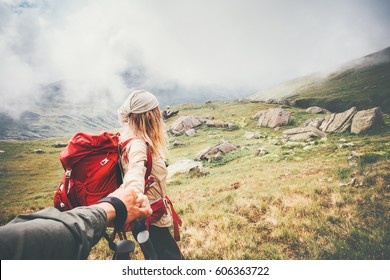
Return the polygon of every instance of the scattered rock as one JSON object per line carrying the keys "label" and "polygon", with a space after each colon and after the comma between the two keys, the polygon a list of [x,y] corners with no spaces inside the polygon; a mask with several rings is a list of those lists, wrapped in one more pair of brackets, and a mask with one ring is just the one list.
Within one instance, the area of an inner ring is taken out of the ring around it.
{"label": "scattered rock", "polygon": [[284,126],[289,124],[291,115],[291,112],[278,108],[272,108],[259,112],[258,126],[261,127],[265,127],[274,128],[280,126]]}
{"label": "scattered rock", "polygon": [[225,125],[222,121],[208,120],[206,120],[206,126],[211,127],[223,128]]}
{"label": "scattered rock", "polygon": [[52,146],[56,148],[66,147],[67,145],[67,143],[60,141],[56,141],[58,142],[55,142]]}
{"label": "scattered rock", "polygon": [[274,98],[270,98],[270,99],[266,101],[266,103],[271,104],[277,104],[282,105],[295,106],[296,104],[296,100],[292,99],[283,99],[279,100]]}
{"label": "scattered rock", "polygon": [[5,153],[5,151],[4,150],[0,150],[0,153]]}
{"label": "scattered rock", "polygon": [[225,125],[225,129],[226,128],[229,130],[234,130],[240,128],[238,126],[232,123],[225,123],[224,127]]}
{"label": "scattered rock", "polygon": [[376,107],[371,109],[367,110],[360,111],[355,114],[352,120],[351,131],[351,133],[358,134],[361,132],[384,124],[384,121],[382,112],[380,108]]}
{"label": "scattered rock", "polygon": [[165,120],[178,114],[179,112],[178,110],[174,111],[172,111],[168,109],[164,109],[162,113],[163,119]]}
{"label": "scattered rock", "polygon": [[186,131],[185,130],[185,134],[190,137],[192,137],[196,135],[196,133],[195,129],[190,129]]}
{"label": "scattered rock", "polygon": [[348,141],[346,139],[342,138],[340,138],[338,142],[341,143],[345,143]]}
{"label": "scattered rock", "polygon": [[255,155],[256,156],[263,156],[269,153],[267,149],[265,147],[261,147],[257,149],[256,148]]}
{"label": "scattered rock", "polygon": [[349,182],[345,183],[339,183],[340,188],[341,187],[350,186],[354,186],[356,183],[356,178],[352,178]]}
{"label": "scattered rock", "polygon": [[289,140],[308,140],[314,138],[322,137],[326,137],[328,135],[327,134],[313,126],[305,126],[307,127],[302,127],[294,128],[286,130],[283,132],[283,136]]}
{"label": "scattered rock", "polygon": [[235,190],[239,188],[241,186],[240,183],[241,182],[236,182],[230,185],[235,189]]}
{"label": "scattered rock", "polygon": [[178,147],[183,145],[180,141],[175,139],[172,145],[175,147]]}
{"label": "scattered rock", "polygon": [[339,150],[340,149],[345,148],[349,148],[354,146],[354,143],[350,142],[348,143],[343,143],[338,145]]}
{"label": "scattered rock", "polygon": [[316,114],[327,113],[331,113],[331,112],[323,108],[316,106],[312,106],[314,107],[310,107],[306,109],[306,112],[310,114]]}
{"label": "scattered rock", "polygon": [[168,179],[172,178],[174,175],[179,174],[192,172],[196,171],[199,174],[205,174],[205,170],[203,166],[202,162],[196,161],[189,159],[184,159],[178,161],[173,164],[170,164],[167,168],[168,173],[167,178]]}
{"label": "scattered rock", "polygon": [[358,165],[360,158],[360,154],[354,151],[352,151],[349,156],[348,159],[349,166],[358,166]]}
{"label": "scattered rock", "polygon": [[357,111],[356,107],[352,107],[352,108],[344,112],[340,113],[333,113],[325,117],[325,118],[320,127],[320,130],[330,133],[337,133],[344,132],[350,128],[352,120]]}
{"label": "scattered rock", "polygon": [[209,160],[207,159],[218,157],[235,150],[239,147],[226,141],[221,141],[223,142],[213,147],[209,147],[203,150],[196,156],[196,160]]}
{"label": "scattered rock", "polygon": [[39,154],[41,154],[45,152],[41,149],[37,149],[32,152]]}
{"label": "scattered rock", "polygon": [[194,128],[202,124],[202,123],[197,117],[193,116],[185,116],[178,119],[170,125],[170,132],[174,134],[174,135],[178,135],[192,128]]}
{"label": "scattered rock", "polygon": [[256,139],[263,138],[266,136],[262,136],[260,133],[252,132],[245,132],[245,134],[243,136],[244,138],[249,139]]}
{"label": "scattered rock", "polygon": [[324,118],[310,118],[312,119],[308,119],[304,124],[304,126],[312,126],[318,129],[319,129],[319,128],[324,120]]}

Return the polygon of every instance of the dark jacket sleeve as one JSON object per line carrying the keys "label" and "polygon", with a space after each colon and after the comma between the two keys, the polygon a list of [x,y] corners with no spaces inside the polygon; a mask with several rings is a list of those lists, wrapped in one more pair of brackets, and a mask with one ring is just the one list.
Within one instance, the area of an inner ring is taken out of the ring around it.
{"label": "dark jacket sleeve", "polygon": [[106,228],[106,214],[103,209],[96,207],[79,207],[66,212],[61,212],[54,208],[48,208],[32,214],[24,215],[20,215],[8,224],[4,226],[0,227],[0,259],[36,259],[40,260],[45,259],[86,259],[88,256],[92,247],[100,240]]}

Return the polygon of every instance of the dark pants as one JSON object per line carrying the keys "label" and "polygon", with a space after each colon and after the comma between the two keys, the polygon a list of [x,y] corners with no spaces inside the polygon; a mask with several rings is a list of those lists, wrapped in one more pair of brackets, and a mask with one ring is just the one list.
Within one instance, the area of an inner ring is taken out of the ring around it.
{"label": "dark pants", "polygon": [[[157,260],[179,260],[183,259],[183,257],[178,246],[176,242],[170,233],[169,228],[165,227],[159,227],[151,225],[150,224],[149,229],[150,239],[157,255]],[[145,260],[149,258],[146,252],[142,250],[145,256]]]}

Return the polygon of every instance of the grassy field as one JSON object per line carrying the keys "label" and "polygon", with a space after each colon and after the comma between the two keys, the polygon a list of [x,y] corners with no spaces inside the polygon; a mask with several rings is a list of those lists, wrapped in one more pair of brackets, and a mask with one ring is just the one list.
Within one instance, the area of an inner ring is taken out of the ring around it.
{"label": "grassy field", "polygon": [[[186,259],[390,259],[390,128],[390,116],[385,114],[386,126],[362,135],[339,134],[328,135],[327,139],[317,140],[308,145],[287,146],[282,143],[282,133],[285,128],[277,130],[256,127],[256,121],[251,118],[257,111],[274,106],[260,103],[242,103],[234,101],[222,101],[209,104],[185,104],[171,108],[181,112],[167,122],[167,128],[178,117],[190,114],[237,124],[238,130],[198,127],[196,137],[176,136],[183,146],[169,148],[169,164],[181,159],[194,159],[198,152],[206,147],[217,144],[223,139],[241,147],[237,150],[219,159],[204,163],[207,172],[204,176],[197,174],[179,175],[172,178],[168,185],[168,192],[183,222],[180,245]],[[60,148],[54,148],[52,144],[63,138],[34,141],[0,141],[0,150],[5,151],[0,154],[0,223],[4,224],[21,212],[31,212],[52,205],[53,191],[62,178],[62,168],[59,161]],[[91,252],[90,259],[109,259],[112,255],[104,239]],[[286,108],[292,112],[292,124],[286,128],[298,126],[312,116],[301,109]],[[243,137],[245,131],[258,132],[267,137],[257,139],[247,139]],[[348,158],[353,150],[361,156],[351,165]],[[263,156],[255,156],[255,149],[265,147],[269,153]],[[342,138],[353,146],[340,148]],[[132,258],[141,259],[139,248]],[[35,149],[42,149],[44,153],[35,153]],[[346,184],[354,178],[354,184]]]}

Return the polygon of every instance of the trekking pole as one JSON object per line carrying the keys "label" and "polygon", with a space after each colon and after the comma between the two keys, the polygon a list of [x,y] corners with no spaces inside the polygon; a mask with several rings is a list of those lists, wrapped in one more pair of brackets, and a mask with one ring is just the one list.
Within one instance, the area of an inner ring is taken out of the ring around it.
{"label": "trekking pole", "polygon": [[130,258],[130,253],[132,253],[134,251],[135,247],[135,243],[132,241],[124,239],[124,240],[119,241],[116,245],[116,247],[114,257],[113,259],[118,260],[129,260]]}
{"label": "trekking pole", "polygon": [[108,241],[110,249],[114,251],[113,260],[129,260],[130,258],[130,254],[134,251],[135,247],[135,243],[133,241],[125,239],[121,240],[116,244],[108,235],[106,232],[103,235],[106,240]]}
{"label": "trekking pole", "polygon": [[145,220],[140,220],[142,221],[135,221],[135,226],[133,230],[132,231],[134,237],[140,245],[141,248],[143,253],[146,260],[157,260],[157,255],[155,251],[154,247],[149,237],[149,231],[146,229]]}

